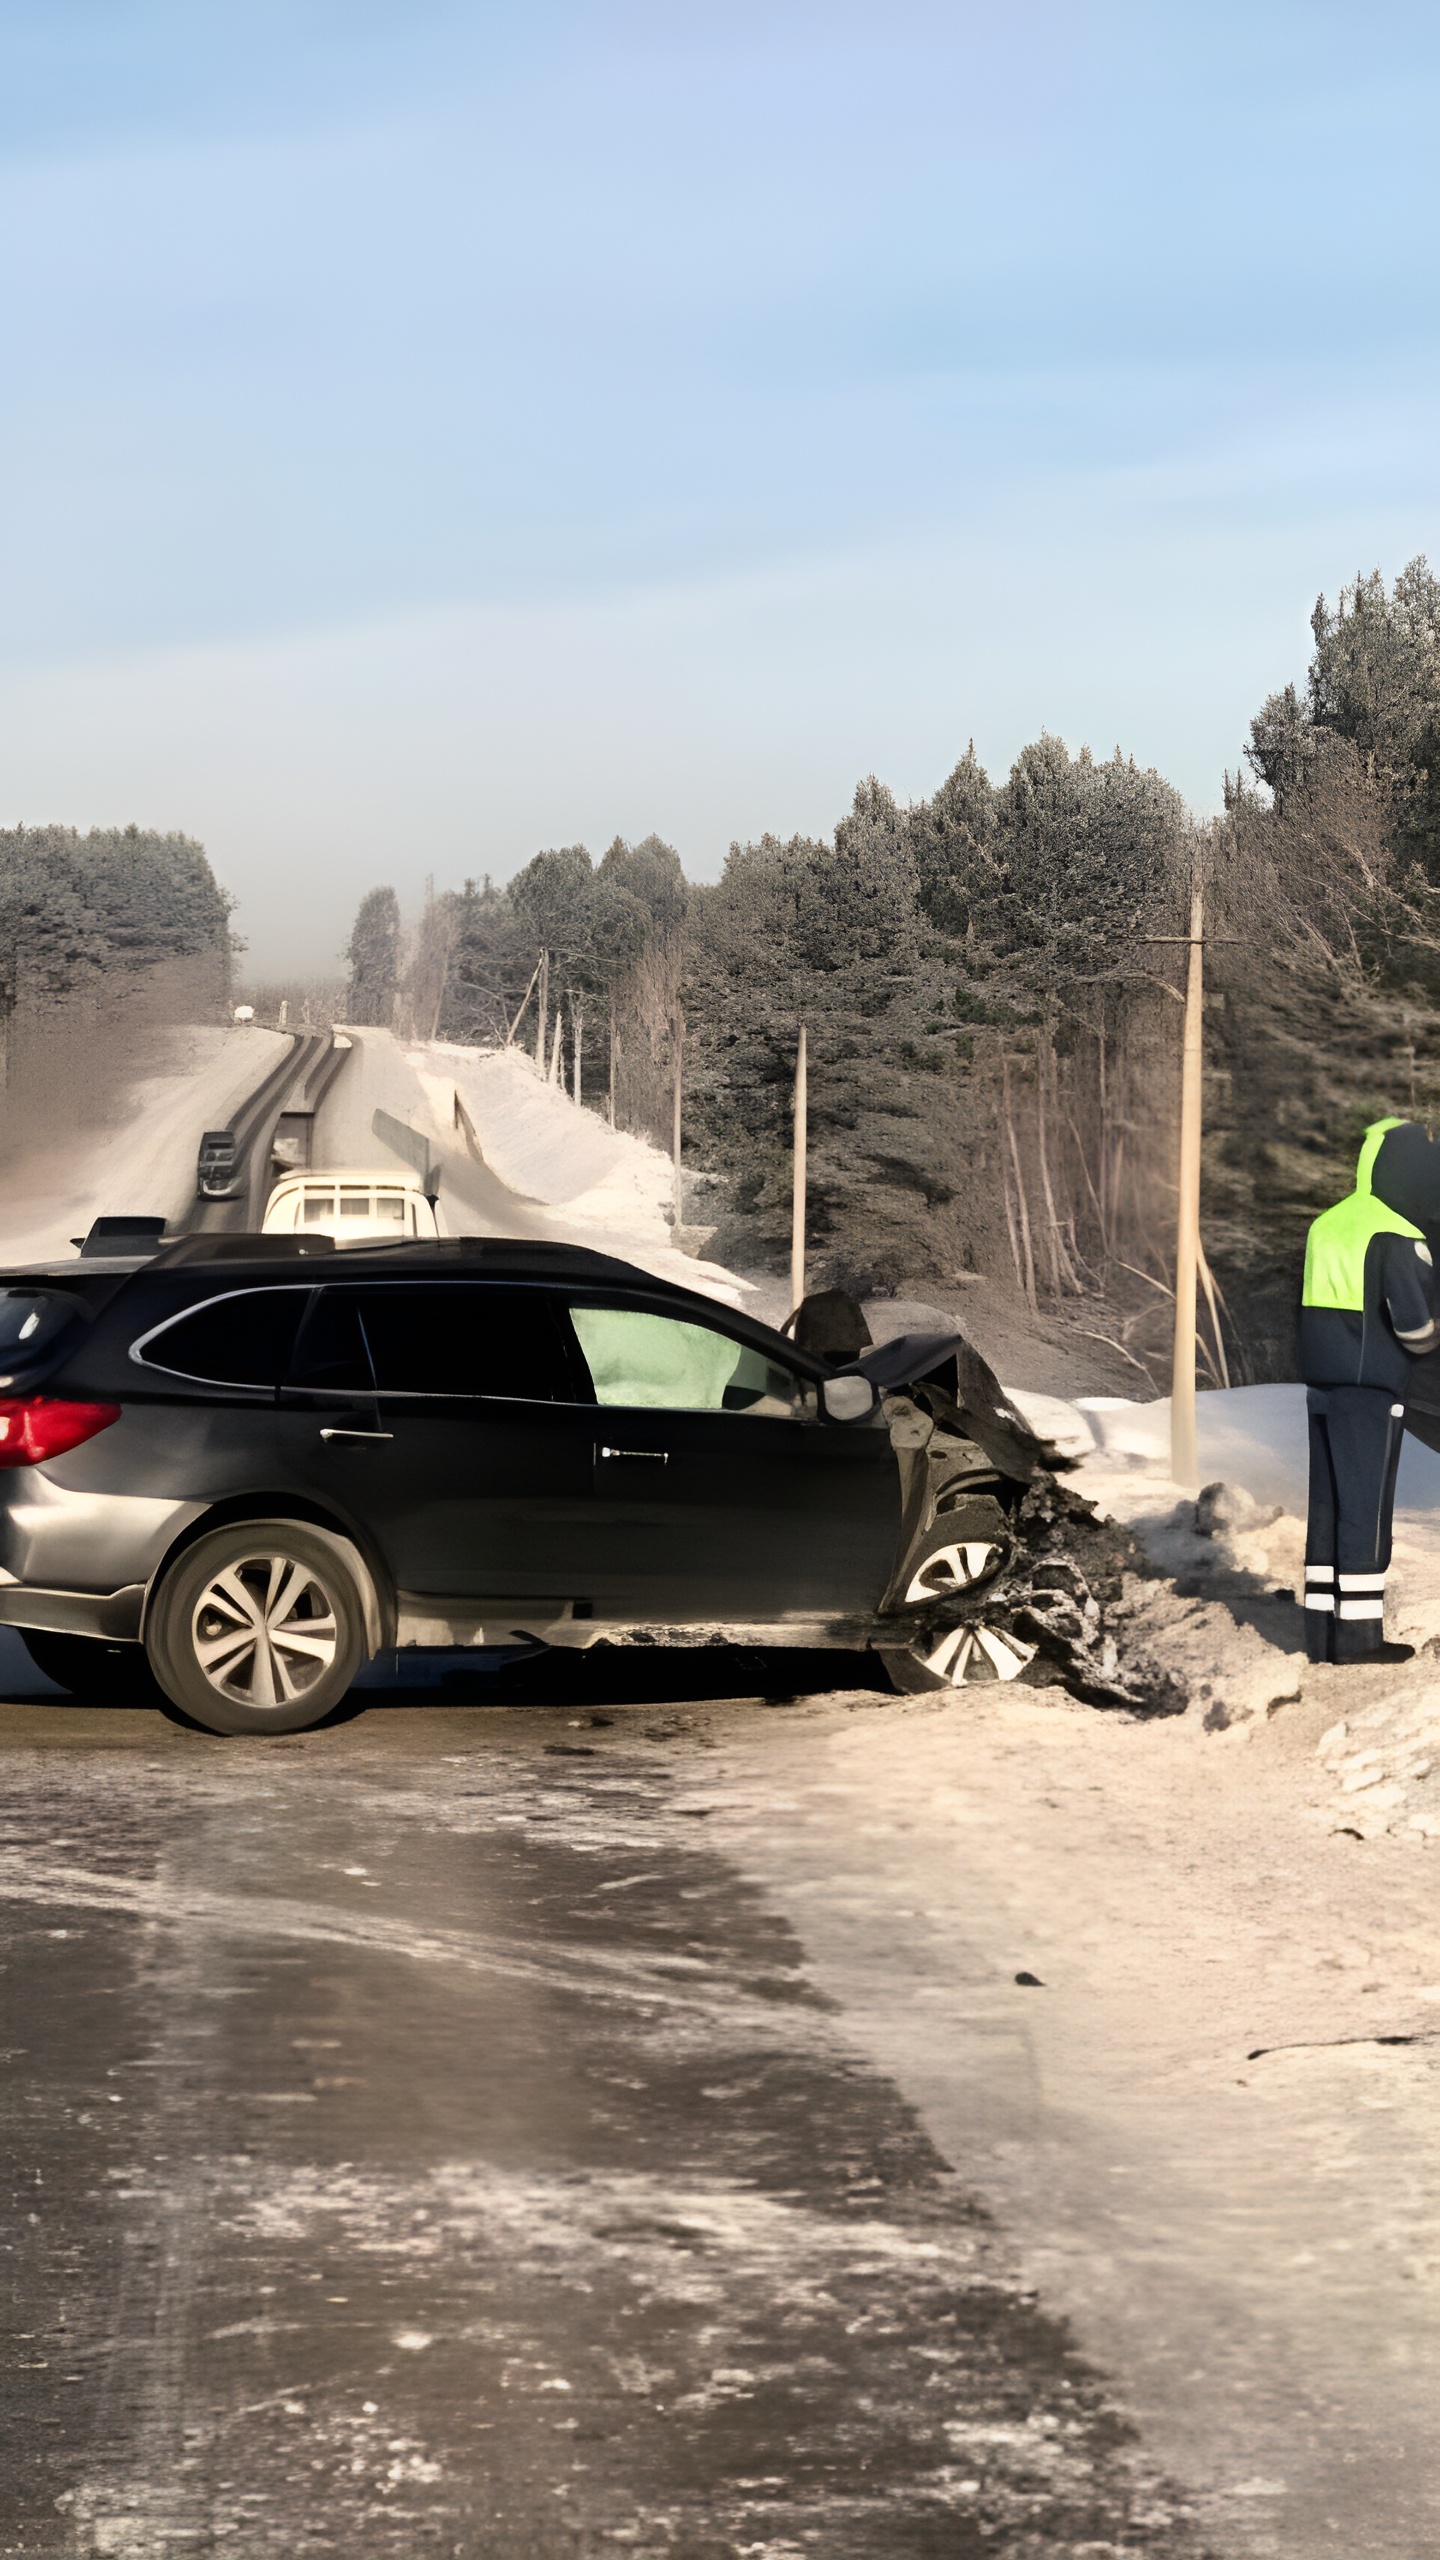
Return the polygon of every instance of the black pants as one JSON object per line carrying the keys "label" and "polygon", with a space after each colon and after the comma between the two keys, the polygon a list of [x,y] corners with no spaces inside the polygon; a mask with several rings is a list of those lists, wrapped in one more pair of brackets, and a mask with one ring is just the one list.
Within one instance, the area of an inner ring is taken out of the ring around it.
{"label": "black pants", "polygon": [[1383,1640],[1384,1586],[1390,1558],[1395,1484],[1404,1425],[1404,1406],[1392,1393],[1362,1386],[1308,1389],[1309,1445],[1309,1513],[1305,1564],[1307,1649],[1312,1660],[1357,1660],[1378,1649]]}

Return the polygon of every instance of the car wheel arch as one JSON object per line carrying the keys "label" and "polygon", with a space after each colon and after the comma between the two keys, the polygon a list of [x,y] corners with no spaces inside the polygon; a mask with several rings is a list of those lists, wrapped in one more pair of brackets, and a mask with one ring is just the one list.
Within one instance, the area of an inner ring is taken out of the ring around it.
{"label": "car wheel arch", "polygon": [[397,1604],[393,1587],[367,1536],[352,1521],[328,1506],[294,1494],[260,1490],[227,1497],[207,1507],[181,1529],[156,1566],[146,1586],[139,1632],[144,1639],[154,1595],[180,1558],[203,1537],[234,1522],[290,1520],[326,1534],[340,1543],[356,1567],[369,1650],[372,1657],[395,1642]]}

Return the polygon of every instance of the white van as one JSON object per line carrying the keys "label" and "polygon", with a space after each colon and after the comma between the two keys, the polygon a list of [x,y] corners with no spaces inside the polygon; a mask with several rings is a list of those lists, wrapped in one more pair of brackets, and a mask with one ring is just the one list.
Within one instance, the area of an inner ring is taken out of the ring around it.
{"label": "white van", "polygon": [[442,1232],[436,1209],[414,1176],[392,1170],[377,1172],[343,1170],[333,1172],[311,1171],[281,1179],[273,1188],[263,1216],[263,1233],[287,1233],[297,1229],[333,1236],[339,1246],[397,1241],[406,1238],[434,1239]]}

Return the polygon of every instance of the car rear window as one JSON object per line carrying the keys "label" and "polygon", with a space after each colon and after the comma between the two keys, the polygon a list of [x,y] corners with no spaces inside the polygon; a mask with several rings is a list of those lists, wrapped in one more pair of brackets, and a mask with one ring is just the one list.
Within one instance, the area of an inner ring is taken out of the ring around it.
{"label": "car rear window", "polygon": [[298,1329],[311,1292],[299,1286],[231,1292],[170,1321],[135,1346],[135,1355],[144,1365],[201,1382],[256,1387],[277,1387],[290,1367]]}
{"label": "car rear window", "polygon": [[443,1396],[476,1396],[558,1402],[575,1401],[577,1391],[566,1329],[554,1304],[542,1290],[444,1283],[419,1286],[374,1286],[356,1293],[380,1391]]}
{"label": "car rear window", "polygon": [[79,1311],[74,1298],[64,1291],[49,1291],[26,1285],[0,1287],[0,1367],[9,1369],[50,1351]]}

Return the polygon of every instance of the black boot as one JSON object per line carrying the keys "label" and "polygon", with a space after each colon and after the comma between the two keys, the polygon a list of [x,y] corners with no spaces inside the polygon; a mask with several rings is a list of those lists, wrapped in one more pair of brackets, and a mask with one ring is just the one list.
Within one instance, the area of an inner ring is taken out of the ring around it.
{"label": "black boot", "polygon": [[1334,1644],[1335,1618],[1333,1609],[1323,1611],[1308,1607],[1303,1610],[1307,1658],[1313,1663],[1329,1663],[1335,1660]]}
{"label": "black boot", "polygon": [[1414,1646],[1384,1639],[1382,1621],[1377,1619],[1354,1621],[1338,1618],[1335,1623],[1333,1660],[1337,1663],[1354,1664],[1395,1665],[1414,1659]]}

